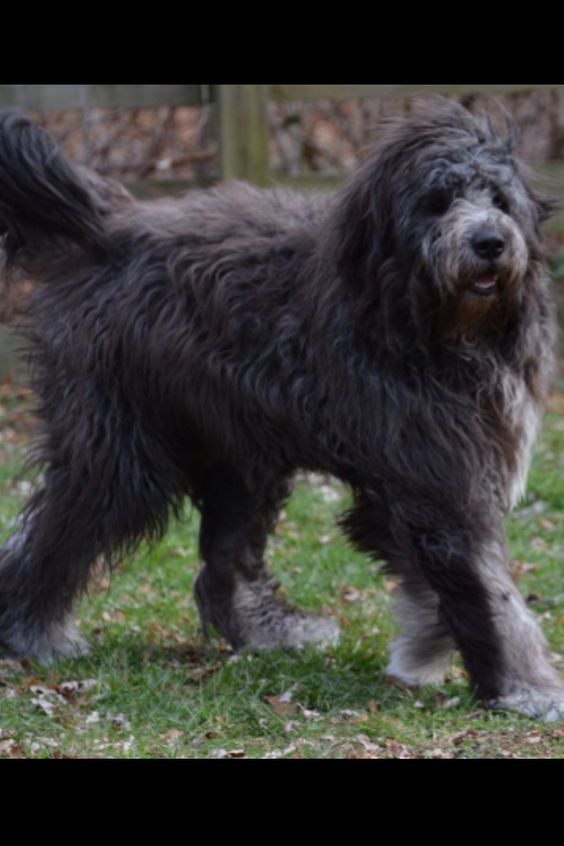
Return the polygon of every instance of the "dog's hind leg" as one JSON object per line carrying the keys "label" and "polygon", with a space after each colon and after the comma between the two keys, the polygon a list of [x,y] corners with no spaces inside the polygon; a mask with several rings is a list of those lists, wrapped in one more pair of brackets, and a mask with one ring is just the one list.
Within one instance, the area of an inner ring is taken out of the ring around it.
{"label": "dog's hind leg", "polygon": [[201,484],[200,493],[202,516],[200,535],[201,554],[204,564],[195,583],[195,594],[204,630],[211,624],[235,648],[266,649],[278,646],[299,647],[309,644],[330,644],[338,640],[338,626],[333,621],[306,614],[288,605],[278,594],[276,583],[265,567],[263,555],[269,532],[273,529],[278,510],[290,491],[287,482],[277,479],[256,492],[251,493],[237,474],[226,467],[217,467],[208,473]]}
{"label": "dog's hind leg", "polygon": [[82,382],[66,383],[64,402],[56,394],[44,395],[45,405],[42,410],[48,433],[39,447],[38,461],[46,467],[42,486],[32,497],[19,521],[17,530],[0,551],[0,654],[43,661],[80,652],[83,645],[69,619],[75,599],[87,588],[91,567],[101,556],[108,561],[115,552],[132,548],[143,536],[156,536],[164,529],[170,507],[181,501],[185,490],[185,479],[158,439],[145,429],[120,397],[102,397],[97,386]]}
{"label": "dog's hind leg", "polygon": [[46,485],[36,493],[19,519],[17,529],[0,550],[0,655],[18,658],[31,658],[45,662],[57,657],[78,655],[86,651],[86,644],[75,627],[69,614],[72,597],[78,592],[83,575],[77,560],[70,526],[50,533],[52,543],[45,543],[49,522],[52,530],[62,513],[54,512],[58,504],[64,509],[65,502],[56,503],[57,471],[48,471]]}

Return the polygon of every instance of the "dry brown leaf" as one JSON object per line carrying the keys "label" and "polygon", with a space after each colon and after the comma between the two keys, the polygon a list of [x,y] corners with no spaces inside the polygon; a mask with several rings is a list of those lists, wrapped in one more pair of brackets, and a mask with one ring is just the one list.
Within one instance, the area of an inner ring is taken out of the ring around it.
{"label": "dry brown leaf", "polygon": [[0,741],[0,757],[19,758],[23,756],[23,748],[14,738],[6,738],[1,740]]}
{"label": "dry brown leaf", "polygon": [[378,758],[382,757],[382,747],[367,736],[363,734],[360,734],[355,737],[356,741],[361,744],[364,753],[361,757],[367,757]]}
{"label": "dry brown leaf", "polygon": [[539,565],[537,564],[521,561],[516,559],[512,564],[511,569],[511,573],[514,578],[518,578],[524,574],[536,571]]}
{"label": "dry brown leaf", "polygon": [[212,757],[223,759],[230,758],[245,758],[246,756],[245,750],[240,749],[229,750],[222,748],[211,753]]}
{"label": "dry brown leaf", "polygon": [[456,696],[445,700],[441,707],[444,709],[448,709],[456,707],[460,704],[461,698],[458,696]]}
{"label": "dry brown leaf", "polygon": [[55,710],[55,705],[51,702],[46,699],[39,697],[31,699],[31,703],[43,711],[44,714],[50,717],[53,717]]}
{"label": "dry brown leaf", "polygon": [[303,716],[308,720],[317,720],[321,718],[321,714],[315,710],[311,710],[306,708],[300,704],[297,704]]}
{"label": "dry brown leaf", "polygon": [[166,742],[166,743],[170,745],[176,743],[184,734],[183,730],[176,729],[172,729],[159,736]]}
{"label": "dry brown leaf", "polygon": [[353,603],[358,602],[362,600],[362,593],[357,589],[351,586],[343,586],[341,589],[341,597],[343,601],[349,603]]}
{"label": "dry brown leaf", "polygon": [[112,611],[105,611],[102,613],[102,617],[105,622],[117,622],[121,623],[126,621],[126,616],[123,611],[117,610]]}
{"label": "dry brown leaf", "polygon": [[187,675],[189,680],[194,681],[199,681],[207,675],[215,672],[220,668],[220,664],[215,664],[208,666],[195,668],[189,671]]}
{"label": "dry brown leaf", "polygon": [[539,522],[540,526],[545,529],[551,531],[555,529],[556,529],[556,524],[552,521],[548,519],[544,518],[543,518],[539,520]]}
{"label": "dry brown leaf", "polygon": [[290,716],[296,713],[298,706],[294,703],[288,700],[284,700],[283,696],[265,696],[264,699],[270,706],[274,712],[282,716]]}

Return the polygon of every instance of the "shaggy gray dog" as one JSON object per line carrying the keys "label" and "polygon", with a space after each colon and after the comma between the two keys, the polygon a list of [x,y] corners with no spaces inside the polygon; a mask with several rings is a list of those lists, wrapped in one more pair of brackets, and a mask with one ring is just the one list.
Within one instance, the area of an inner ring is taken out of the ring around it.
{"label": "shaggy gray dog", "polygon": [[329,472],[350,486],[355,502],[341,523],[351,541],[376,559],[384,559],[400,583],[397,606],[400,634],[391,647],[389,672],[410,685],[440,681],[456,648],[461,652],[474,692],[489,705],[556,720],[564,715],[564,686],[550,663],[542,633],[511,579],[503,525],[504,516],[521,495],[549,381],[554,333],[539,227],[549,207],[532,193],[512,152],[512,144],[457,105],[446,104],[393,123],[348,186],[334,197],[315,198],[233,184],[171,202],[137,203],[121,188],[70,165],[40,129],[13,111],[0,113],[0,219],[8,265],[40,282],[27,317],[43,431],[34,456],[45,469],[42,484],[23,512],[17,531],[0,553],[0,646],[6,654],[46,659],[75,651],[80,646],[68,618],[76,598],[86,587],[92,563],[164,531],[168,516],[189,495],[202,514],[200,544],[203,564],[195,587],[203,627],[214,625],[236,649],[334,641],[335,623],[304,614],[282,602],[264,565],[264,547],[297,468]]}

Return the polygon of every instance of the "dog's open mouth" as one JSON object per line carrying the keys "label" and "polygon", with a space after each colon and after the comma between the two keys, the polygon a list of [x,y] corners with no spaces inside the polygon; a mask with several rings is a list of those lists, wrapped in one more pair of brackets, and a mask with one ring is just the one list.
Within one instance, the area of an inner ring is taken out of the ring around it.
{"label": "dog's open mouth", "polygon": [[471,282],[470,289],[472,293],[481,296],[489,296],[497,293],[498,279],[497,275],[491,274],[484,274],[484,275],[477,277]]}

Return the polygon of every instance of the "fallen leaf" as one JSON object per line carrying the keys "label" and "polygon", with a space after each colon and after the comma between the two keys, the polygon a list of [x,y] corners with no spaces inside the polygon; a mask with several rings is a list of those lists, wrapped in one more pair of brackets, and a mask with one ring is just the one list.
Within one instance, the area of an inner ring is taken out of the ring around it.
{"label": "fallen leaf", "polygon": [[355,710],[349,709],[343,709],[337,713],[338,719],[344,721],[357,720],[362,719],[363,715],[366,720],[366,715],[361,714],[361,712]]}
{"label": "fallen leaf", "polygon": [[521,575],[538,570],[538,564],[536,564],[515,560],[512,564],[511,569],[511,573],[514,578],[519,578]]}
{"label": "fallen leaf", "polygon": [[62,682],[57,685],[57,691],[68,701],[73,702],[81,695],[87,691],[97,687],[98,683],[97,679],[86,679],[82,680],[71,680]]}
{"label": "fallen leaf", "polygon": [[399,580],[395,579],[392,577],[384,577],[384,588],[385,592],[390,594],[396,591],[399,585]]}
{"label": "fallen leaf", "polygon": [[112,745],[112,748],[117,751],[123,752],[127,752],[131,750],[135,743],[135,739],[133,736],[129,736],[127,740],[122,742],[117,743]]}
{"label": "fallen leaf", "polygon": [[341,597],[344,602],[351,603],[357,602],[361,601],[362,597],[362,593],[357,589],[351,586],[344,586],[341,590]]}
{"label": "fallen leaf", "polygon": [[22,756],[22,746],[13,738],[8,736],[0,739],[0,757],[18,758]]}
{"label": "fallen leaf", "polygon": [[330,485],[326,484],[323,484],[318,487],[318,490],[323,500],[327,503],[339,502],[342,498],[342,493],[338,490]]}
{"label": "fallen leaf", "polygon": [[212,757],[219,758],[244,758],[246,755],[245,751],[242,749],[227,750],[222,748],[211,753]]}
{"label": "fallen leaf", "polygon": [[220,664],[210,665],[210,666],[194,668],[188,672],[187,677],[192,681],[199,681],[207,675],[215,672],[220,668]]}
{"label": "fallen leaf", "polygon": [[552,729],[550,733],[552,737],[560,738],[564,737],[564,727]]}
{"label": "fallen leaf", "polygon": [[394,758],[407,759],[416,757],[412,751],[405,745],[387,738],[384,742],[386,749],[388,749]]}
{"label": "fallen leaf", "polygon": [[295,703],[283,699],[283,696],[267,696],[263,699],[268,703],[275,713],[284,716],[289,716],[294,714],[298,707]]}
{"label": "fallen leaf", "polygon": [[105,718],[112,723],[116,729],[121,730],[131,730],[131,724],[129,720],[122,714],[118,714],[113,716],[109,714]]}
{"label": "fallen leaf", "polygon": [[451,740],[453,744],[457,746],[461,744],[466,740],[476,738],[480,735],[476,729],[469,729],[459,732],[452,736]]}
{"label": "fallen leaf", "polygon": [[452,754],[448,753],[446,750],[439,748],[434,748],[436,749],[428,750],[425,754],[424,758],[437,759],[443,759],[452,758]]}
{"label": "fallen leaf", "polygon": [[543,518],[539,520],[539,522],[540,526],[545,529],[551,531],[555,529],[556,529],[556,524],[550,520],[545,518]]}
{"label": "fallen leaf", "polygon": [[308,709],[303,706],[298,704],[301,712],[304,717],[309,720],[317,720],[321,718],[321,714],[317,711]]}
{"label": "fallen leaf", "polygon": [[179,547],[175,548],[169,548],[166,554],[170,557],[178,557],[183,559],[187,558],[189,554],[187,550],[183,547]]}
{"label": "fallen leaf", "polygon": [[172,729],[160,735],[162,739],[169,744],[173,744],[183,736],[185,731],[177,729]]}
{"label": "fallen leaf", "polygon": [[[126,616],[123,611],[119,610],[115,610],[113,611],[105,611],[102,613],[102,617],[105,622],[117,622],[122,623],[126,621]],[[148,627],[151,625],[149,623]]]}
{"label": "fallen leaf", "polygon": [[382,754],[382,747],[378,744],[373,742],[370,738],[363,734],[360,734],[355,737],[356,741],[361,744],[364,753],[368,753],[362,757],[370,757],[379,758]]}
{"label": "fallen leaf", "polygon": [[37,707],[44,712],[47,716],[52,717],[55,711],[55,705],[51,702],[46,699],[39,697],[31,699],[31,703]]}

